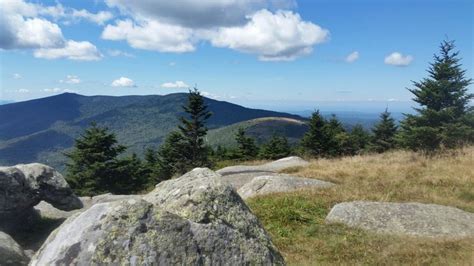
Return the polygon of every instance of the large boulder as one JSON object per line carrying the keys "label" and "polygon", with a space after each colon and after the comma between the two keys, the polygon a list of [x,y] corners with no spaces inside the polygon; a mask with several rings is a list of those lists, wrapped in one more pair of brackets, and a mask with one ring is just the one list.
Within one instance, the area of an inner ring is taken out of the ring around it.
{"label": "large boulder", "polygon": [[238,191],[242,186],[251,181],[256,177],[263,176],[276,175],[276,173],[287,168],[296,167],[303,167],[308,165],[309,163],[301,158],[296,156],[284,158],[275,161],[260,165],[243,165],[231,166],[223,168],[217,171],[222,177],[223,182],[232,186]]}
{"label": "large boulder", "polygon": [[335,205],[326,218],[326,223],[340,223],[345,224],[351,227],[355,227],[382,233],[428,237],[455,238],[474,237],[474,214],[452,207],[432,204],[410,203],[367,202],[363,201],[357,201],[342,203]]}
{"label": "large boulder", "polygon": [[308,165],[310,163],[299,157],[295,156],[283,158],[275,161],[260,165],[253,165],[251,166],[247,165],[243,165],[231,166],[223,168],[216,172],[223,176],[242,173],[251,172],[257,172],[255,173],[261,172],[265,173],[266,172],[277,172],[287,168],[296,167],[303,167]]}
{"label": "large boulder", "polygon": [[0,232],[0,265],[27,265],[29,260],[22,249],[16,241],[14,240],[7,234],[1,231]]}
{"label": "large boulder", "polygon": [[50,167],[39,163],[33,163],[31,164],[22,164],[10,167],[0,167],[0,218],[0,228],[9,231],[28,220],[34,213],[33,207],[43,200],[49,203],[56,208],[67,211],[77,209],[82,207],[82,202],[75,195],[61,174]]}
{"label": "large boulder", "polygon": [[249,182],[244,185],[238,190],[238,194],[244,199],[256,196],[268,194],[272,193],[285,192],[289,192],[302,189],[311,188],[326,188],[330,187],[334,185],[333,183],[314,179],[298,177],[287,175],[265,175],[253,178],[253,180]]}
{"label": "large boulder", "polygon": [[77,264],[81,265],[100,264],[161,265],[257,265],[284,264],[284,260],[259,222],[235,191],[231,187],[221,184],[221,176],[205,168],[198,168],[179,178],[160,183],[152,192],[139,199],[132,199],[96,204],[84,212],[75,214],[66,220],[56,231],[52,233],[32,260],[31,265]]}

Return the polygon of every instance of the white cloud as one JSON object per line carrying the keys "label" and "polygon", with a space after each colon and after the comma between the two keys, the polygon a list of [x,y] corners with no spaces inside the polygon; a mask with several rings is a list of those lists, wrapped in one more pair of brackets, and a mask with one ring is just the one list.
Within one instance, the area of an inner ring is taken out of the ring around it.
{"label": "white cloud", "polygon": [[58,81],[61,83],[74,84],[79,84],[81,81],[79,77],[75,75],[67,75],[65,79],[63,80]]}
{"label": "white cloud", "polygon": [[44,92],[53,93],[57,93],[63,90],[59,88],[48,88],[43,90]]}
{"label": "white cloud", "polygon": [[121,77],[118,79],[114,80],[111,84],[112,87],[136,87],[136,86],[133,80],[126,77]]}
{"label": "white cloud", "polygon": [[242,52],[258,54],[260,60],[267,61],[288,61],[293,60],[301,56],[311,53],[315,44],[321,43],[327,40],[329,36],[329,31],[317,25],[310,22],[302,21],[300,15],[289,11],[279,11],[272,13],[267,10],[261,10],[248,17],[250,22],[243,26],[220,28],[211,38],[211,42],[214,46],[231,48]]}
{"label": "white cloud", "polygon": [[386,100],[389,102],[395,102],[399,100],[394,98],[390,98]]}
{"label": "white cloud", "polygon": [[358,60],[359,56],[359,52],[357,51],[355,51],[351,53],[347,56],[346,55],[345,61],[349,63],[356,62],[354,61]]}
{"label": "white cloud", "polygon": [[22,79],[23,78],[21,74],[17,73],[13,73],[15,74],[12,74],[12,78],[15,79]]}
{"label": "white cloud", "polygon": [[73,60],[84,61],[91,61],[100,60],[103,56],[98,50],[96,46],[86,41],[78,42],[69,40],[64,47],[58,48],[45,48],[39,49],[34,51],[34,56],[38,58],[51,59],[57,59],[64,58]]}
{"label": "white cloud", "polygon": [[184,82],[182,81],[177,81],[175,82],[167,82],[162,84],[161,87],[166,88],[189,88],[190,86]]}
{"label": "white cloud", "polygon": [[120,56],[129,57],[135,57],[134,55],[120,50],[112,49],[107,51],[110,56],[116,57]]}
{"label": "white cloud", "polygon": [[126,40],[130,46],[134,48],[164,52],[176,52],[174,53],[190,52],[195,50],[194,44],[192,40],[192,30],[180,26],[162,23],[156,20],[147,20],[138,24],[133,22],[130,20],[118,20],[115,25],[107,25],[102,33],[102,38],[108,40]]}
{"label": "white cloud", "polygon": [[77,19],[84,19],[97,24],[102,25],[107,21],[113,18],[113,14],[107,11],[101,11],[97,13],[92,13],[84,9],[80,10],[76,10],[74,9],[70,12],[72,12],[70,16]]}
{"label": "white cloud", "polygon": [[78,93],[78,91],[69,89],[63,89],[62,91],[65,93]]}
{"label": "white cloud", "polygon": [[28,93],[31,92],[27,89],[18,89],[18,92],[21,93]]}
{"label": "white cloud", "polygon": [[402,54],[398,52],[394,52],[389,55],[385,57],[384,62],[386,64],[396,66],[407,66],[413,61],[413,57],[411,55],[407,55],[405,56]]}
{"label": "white cloud", "polygon": [[171,67],[173,67],[177,65],[177,63],[175,62],[170,62],[168,65]]}

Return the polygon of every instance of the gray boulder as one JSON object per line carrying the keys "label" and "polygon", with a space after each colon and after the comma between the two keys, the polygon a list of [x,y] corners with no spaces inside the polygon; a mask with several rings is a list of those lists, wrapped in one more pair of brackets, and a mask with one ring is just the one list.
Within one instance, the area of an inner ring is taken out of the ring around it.
{"label": "gray boulder", "polygon": [[299,157],[295,156],[283,158],[275,161],[260,165],[249,166],[245,165],[241,165],[226,167],[216,171],[223,176],[234,174],[244,173],[249,172],[257,172],[255,173],[261,172],[265,173],[266,172],[277,172],[287,168],[296,167],[303,167],[308,165],[310,163]]}
{"label": "gray boulder", "polygon": [[256,177],[251,181],[242,186],[238,191],[238,194],[244,199],[251,197],[273,193],[282,192],[289,192],[301,189],[310,188],[326,188],[330,187],[334,185],[333,183],[314,179],[298,177],[287,175],[266,175]]}
{"label": "gray boulder", "polygon": [[0,167],[0,216],[20,212],[24,210],[29,209],[36,205],[42,200],[51,204],[56,208],[67,211],[83,207],[81,201],[75,196],[67,183],[61,174],[50,167],[39,163],[34,163],[30,164],[22,164],[10,167]]}
{"label": "gray boulder", "polygon": [[284,260],[259,222],[235,191],[231,187],[222,184],[220,176],[208,169],[198,168],[179,178],[160,183],[154,190],[140,199],[132,199],[96,204],[84,212],[75,214],[69,218],[51,235],[32,259],[31,265],[76,264],[80,265],[101,264],[162,265],[257,265],[284,264]]}
{"label": "gray boulder", "polygon": [[37,205],[34,208],[39,214],[42,218],[57,219],[65,219],[69,217],[78,212],[82,212],[82,211],[86,210],[96,204],[101,203],[117,201],[121,200],[134,199],[139,199],[142,197],[139,195],[115,195],[109,193],[91,197],[81,197],[79,198],[83,205],[81,209],[70,211],[66,211],[60,210],[56,208],[50,204],[44,201],[42,201]]}
{"label": "gray boulder", "polygon": [[342,203],[335,205],[326,218],[326,223],[341,223],[351,227],[355,227],[382,233],[439,238],[455,238],[474,237],[474,214],[452,207],[432,204],[410,203],[367,202],[360,201]]}
{"label": "gray boulder", "polygon": [[0,265],[27,265],[29,260],[28,256],[26,256],[24,252],[17,242],[14,240],[7,234],[1,231],[0,232]]}

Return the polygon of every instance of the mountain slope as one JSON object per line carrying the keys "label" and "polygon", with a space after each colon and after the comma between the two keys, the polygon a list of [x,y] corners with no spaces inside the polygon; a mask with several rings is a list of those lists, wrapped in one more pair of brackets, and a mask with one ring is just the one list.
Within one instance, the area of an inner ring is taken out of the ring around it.
{"label": "mountain slope", "polygon": [[239,128],[244,128],[247,135],[248,135],[256,140],[257,144],[261,144],[269,140],[274,135],[286,136],[291,144],[296,143],[304,134],[307,131],[308,127],[304,120],[284,117],[265,117],[263,118],[258,118],[237,123],[227,126],[215,129],[209,131],[207,138],[209,144],[214,147],[220,145],[224,147],[232,147],[236,146],[235,136]]}
{"label": "mountain slope", "polygon": [[[129,152],[135,152],[140,154],[148,147],[157,147],[168,133],[175,129],[179,121],[179,117],[183,115],[181,106],[187,101],[187,94],[181,93],[165,95],[133,96],[114,97],[110,96],[84,96],[76,94],[67,93],[50,97],[0,106],[0,165],[8,165],[36,161],[46,163],[56,167],[62,168],[65,160],[62,152],[71,147],[76,137],[93,121],[108,128],[116,134],[118,141],[129,147]],[[252,119],[264,117],[286,117],[300,120],[299,116],[270,111],[246,108],[235,104],[205,98],[206,103],[213,115],[208,122],[208,128],[213,129]]]}

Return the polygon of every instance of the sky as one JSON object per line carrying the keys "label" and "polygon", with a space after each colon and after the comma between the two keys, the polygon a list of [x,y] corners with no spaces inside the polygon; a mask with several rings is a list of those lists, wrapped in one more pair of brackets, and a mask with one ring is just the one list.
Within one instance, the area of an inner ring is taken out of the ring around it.
{"label": "sky", "polygon": [[128,0],[52,1],[0,0],[0,100],[20,101],[50,96],[66,92],[73,92],[85,95],[135,95],[164,94],[187,91],[189,87],[196,86],[205,96],[248,106],[280,110],[306,110],[330,106],[334,109],[362,111],[387,107],[402,111],[410,109],[412,96],[408,90],[414,81],[422,79],[441,41],[445,39],[454,40],[468,77],[473,77],[474,55],[474,1],[466,0],[213,0],[178,0],[172,1]]}

